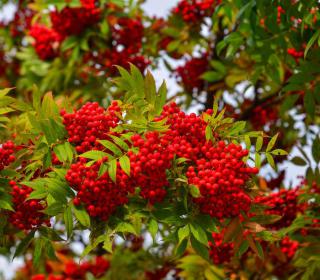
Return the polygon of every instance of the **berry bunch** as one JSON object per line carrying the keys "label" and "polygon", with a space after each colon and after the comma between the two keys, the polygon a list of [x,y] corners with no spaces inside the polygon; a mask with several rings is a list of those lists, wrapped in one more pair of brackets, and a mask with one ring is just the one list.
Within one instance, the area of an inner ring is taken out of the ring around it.
{"label": "berry bunch", "polygon": [[210,257],[212,260],[214,264],[218,265],[226,263],[229,263],[234,254],[234,244],[231,242],[223,242],[223,234],[221,233],[212,233],[212,236],[214,240],[214,243],[210,242],[209,243],[210,250],[209,253]]}
{"label": "berry bunch", "polygon": [[118,165],[118,171],[116,175],[116,184],[112,181],[107,172],[99,177],[98,173],[102,162],[98,162],[91,166],[86,166],[87,160],[83,158],[80,158],[77,163],[73,164],[67,173],[66,178],[71,187],[77,191],[77,195],[73,202],[75,205],[84,204],[90,216],[94,217],[98,217],[103,220],[107,220],[111,214],[115,211],[117,207],[125,204],[128,200],[127,195],[135,190],[132,182],[128,175],[123,172]]}
{"label": "berry bunch", "polygon": [[2,170],[11,163],[15,161],[15,155],[14,157],[15,148],[16,148],[14,143],[13,142],[9,140],[1,145],[0,150],[0,171]]}
{"label": "berry bunch", "polygon": [[268,215],[278,215],[283,217],[275,223],[269,226],[273,229],[279,229],[284,227],[288,227],[297,216],[298,213],[304,212],[305,208],[305,204],[298,204],[299,189],[294,189],[290,190],[282,189],[277,192],[272,193],[267,196],[260,196],[256,197],[255,202],[258,203],[263,204],[269,207],[265,212]]}
{"label": "berry bunch", "polygon": [[304,56],[304,52],[302,51],[298,51],[294,48],[288,48],[287,51],[288,54],[297,59],[302,58]]}
{"label": "berry bunch", "polygon": [[178,6],[173,9],[173,13],[181,16],[185,22],[196,24],[198,24],[202,22],[203,18],[210,16],[211,16],[214,11],[216,5],[220,3],[220,1],[218,0],[183,0],[178,3]]}
{"label": "berry bunch", "polygon": [[51,59],[56,57],[58,55],[58,51],[61,40],[61,36],[56,32],[53,30],[41,25],[36,24],[31,27],[31,28],[29,32],[30,36],[32,36],[35,40],[34,44],[35,50],[38,55],[40,59],[45,60]]}
{"label": "berry bunch", "polygon": [[107,272],[110,266],[110,262],[101,256],[97,256],[94,261],[88,261],[78,264],[74,260],[67,261],[64,265],[64,270],[62,275],[56,275],[51,273],[47,276],[44,274],[39,274],[32,276],[31,280],[65,280],[72,279],[83,280],[87,279],[85,274],[89,272],[96,278],[94,279],[101,278]]}
{"label": "berry bunch", "polygon": [[94,1],[89,1],[81,0],[82,7],[66,7],[59,11],[53,11],[50,15],[53,28],[58,34],[64,38],[71,35],[78,35],[84,31],[87,28],[95,24],[100,20],[101,16],[101,9],[96,7]]}
{"label": "berry bunch", "polygon": [[[186,174],[190,184],[196,185],[200,189],[201,197],[195,199],[195,203],[199,204],[202,212],[218,218],[233,217],[239,215],[241,210],[248,212],[251,200],[245,192],[245,185],[251,175],[259,171],[255,168],[247,167],[241,159],[249,153],[239,145],[231,144],[225,144],[222,140],[215,146],[211,141],[207,141],[205,135],[206,123],[201,116],[193,114],[188,115],[182,112],[175,103],[164,107],[163,113],[155,121],[165,120],[170,129],[161,134],[157,132],[147,132],[143,135],[135,134],[131,137],[132,143],[127,143],[131,149],[127,153],[130,160],[131,172],[129,177],[118,165],[115,183],[106,173],[99,177],[99,170],[103,161],[108,161],[107,157],[88,167],[86,159],[80,157],[76,163],[72,165],[66,177],[71,187],[77,191],[77,196],[73,203],[77,205],[83,203],[90,216],[97,217],[106,220],[115,211],[117,207],[126,203],[128,194],[133,192],[135,187],[140,187],[140,195],[150,203],[161,202],[165,197],[169,183],[167,179],[167,172],[171,167],[173,157],[183,157],[189,160]],[[90,150],[104,150],[103,146],[99,144],[98,139],[109,139],[112,132],[109,128],[115,128],[119,122],[117,115],[121,114],[121,109],[115,101],[106,111],[95,103],[88,103],[79,110],[70,114],[63,112],[64,122],[69,133],[69,141],[75,144],[78,152],[82,152]],[[208,115],[213,110],[207,110]]]}
{"label": "berry bunch", "polygon": [[187,60],[185,64],[183,66],[179,66],[175,71],[175,75],[177,79],[178,82],[182,84],[182,85],[188,93],[192,93],[194,92],[199,94],[200,93],[204,90],[205,85],[205,81],[201,78],[201,75],[207,70],[208,66],[208,56],[209,55],[205,54],[198,58],[194,58]]}
{"label": "berry bunch", "polygon": [[13,225],[21,230],[28,230],[39,227],[43,224],[50,226],[50,221],[46,218],[45,214],[39,211],[46,209],[45,202],[40,200],[34,199],[26,200],[32,191],[31,187],[24,186],[20,187],[12,180],[10,183],[12,190],[11,192],[14,211],[9,213],[9,220]]}
{"label": "berry bunch", "polygon": [[299,242],[291,239],[287,236],[280,241],[281,252],[282,251],[289,261],[290,260],[294,257],[294,256],[296,252],[299,247]]}
{"label": "berry bunch", "polygon": [[111,128],[116,127],[119,120],[116,114],[120,112],[120,108],[117,102],[113,102],[110,107],[106,111],[104,108],[100,107],[98,103],[94,102],[95,103],[87,103],[81,108],[79,110],[72,113],[67,113],[64,111],[60,112],[64,119],[63,122],[67,131],[68,131],[69,137],[68,141],[76,145],[76,149],[78,153],[82,153],[91,149],[98,144],[96,141],[98,139],[105,139]]}
{"label": "berry bunch", "polygon": [[174,154],[167,148],[169,143],[168,143],[156,132],[148,132],[146,135],[146,139],[144,139],[139,135],[135,135],[132,137],[133,145],[139,148],[139,153],[136,155],[132,153],[129,154],[131,164],[133,172],[132,176],[136,186],[141,187],[141,195],[143,198],[148,199],[151,204],[162,201],[166,193],[165,188],[169,186],[166,176],[166,170],[171,167],[171,162],[174,156]]}
{"label": "berry bunch", "polygon": [[250,120],[252,124],[253,128],[257,130],[262,129],[267,125],[266,129],[270,129],[271,126],[278,120],[279,116],[277,107],[266,105],[268,106],[259,106],[255,107],[252,113]]}

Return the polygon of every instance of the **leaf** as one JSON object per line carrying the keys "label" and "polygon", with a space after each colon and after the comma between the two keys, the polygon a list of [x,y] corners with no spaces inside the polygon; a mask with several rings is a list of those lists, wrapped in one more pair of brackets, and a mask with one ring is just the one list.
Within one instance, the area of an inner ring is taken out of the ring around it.
{"label": "leaf", "polygon": [[233,219],[226,228],[224,235],[223,242],[227,242],[231,241],[234,237],[236,237],[241,229],[240,226],[241,226],[240,221],[238,217],[237,217]]}
{"label": "leaf", "polygon": [[295,165],[302,166],[306,166],[307,164],[305,160],[302,158],[297,156],[293,158],[292,157],[291,162],[294,163]]}
{"label": "leaf", "polygon": [[116,182],[116,178],[117,166],[117,160],[113,159],[115,160],[113,160],[109,162],[108,163],[109,167],[108,168],[108,172],[109,176],[113,182]]}
{"label": "leaf", "polygon": [[21,241],[17,247],[14,254],[13,259],[18,256],[23,254],[27,249],[33,238],[35,233],[35,231],[33,230],[23,239]]}
{"label": "leaf", "polygon": [[244,138],[245,143],[246,147],[247,150],[250,151],[251,145],[251,140],[249,136],[247,135],[245,135]]}
{"label": "leaf", "polygon": [[120,158],[119,160],[120,166],[125,173],[129,176],[130,176],[130,160],[128,156],[126,155],[125,155],[121,157]]}
{"label": "leaf", "polygon": [[304,106],[306,111],[309,116],[313,119],[315,115],[315,109],[316,111],[314,96],[313,98],[313,93],[309,90],[308,89],[305,93],[304,98]]}
{"label": "leaf", "polygon": [[308,52],[312,45],[313,45],[320,35],[320,30],[317,30],[313,35],[309,41],[308,42],[304,52],[304,58],[306,57]]}
{"label": "leaf", "polygon": [[152,237],[154,242],[155,242],[156,235],[158,231],[158,223],[153,219],[152,218],[149,222],[148,229]]}
{"label": "leaf", "polygon": [[320,137],[318,136],[313,140],[312,147],[312,155],[315,161],[315,162],[319,163],[320,161]]}
{"label": "leaf", "polygon": [[8,202],[4,200],[0,200],[0,209],[6,209],[4,210],[14,211],[14,210],[9,202]]}
{"label": "leaf", "polygon": [[191,235],[191,239],[190,237],[192,247],[198,255],[202,257],[203,258],[208,261],[209,259],[209,252],[208,248],[198,241],[192,236]]}
{"label": "leaf", "polygon": [[45,226],[38,228],[39,233],[41,233],[41,235],[47,238],[52,241],[64,241],[64,239],[60,237],[60,236],[54,229],[47,227],[43,227]]}
{"label": "leaf", "polygon": [[288,155],[288,153],[284,150],[280,149],[276,149],[272,151],[271,152],[272,155],[276,155],[281,156]]}
{"label": "leaf", "polygon": [[177,258],[181,257],[184,253],[186,249],[188,244],[188,240],[187,239],[183,239],[181,243],[179,243],[175,250],[175,254]]}
{"label": "leaf", "polygon": [[208,246],[208,241],[206,233],[199,225],[195,223],[191,223],[190,226],[191,232],[193,237],[198,241],[206,246]]}
{"label": "leaf", "polygon": [[255,166],[258,168],[262,167],[261,166],[261,158],[260,154],[256,152],[255,155]]}
{"label": "leaf", "polygon": [[265,154],[266,156],[266,158],[270,166],[274,169],[276,169],[276,166],[273,158],[271,154],[267,153]]}
{"label": "leaf", "polygon": [[263,143],[263,137],[259,136],[258,138],[257,136],[256,146],[256,150],[257,152],[261,150]]}
{"label": "leaf", "polygon": [[189,187],[191,196],[195,198],[197,198],[201,196],[201,195],[200,191],[198,187],[194,185],[190,185]]}
{"label": "leaf", "polygon": [[212,71],[208,71],[201,75],[201,77],[202,79],[209,82],[213,82],[220,81],[222,78],[223,80],[224,75],[223,73]]}
{"label": "leaf", "polygon": [[148,69],[145,79],[144,83],[144,87],[145,95],[147,101],[151,104],[154,105],[155,103],[157,91],[156,93],[156,86],[154,78]]}
{"label": "leaf", "polygon": [[266,152],[269,152],[274,146],[278,137],[279,133],[278,133],[272,137],[267,146]]}
{"label": "leaf", "polygon": [[[109,135],[109,137],[111,137],[115,143],[125,151],[128,151],[129,147],[127,143],[122,139],[114,135]],[[124,134],[123,136],[125,136]],[[130,137],[129,138],[130,140]]]}
{"label": "leaf", "polygon": [[178,233],[179,244],[185,239],[189,236],[190,232],[189,225],[185,225],[184,227],[179,228]]}
{"label": "leaf", "polygon": [[73,220],[71,206],[68,206],[65,210],[63,215],[68,239],[71,237],[73,229]]}
{"label": "leaf", "polygon": [[50,216],[56,216],[61,213],[62,213],[64,209],[64,205],[60,203],[55,202],[55,203],[50,204],[44,211],[44,213],[45,213]]}
{"label": "leaf", "polygon": [[77,219],[84,227],[89,228],[90,228],[90,218],[88,214],[84,208],[83,206],[74,206],[74,204],[72,208],[73,210],[73,214],[74,212],[75,216]]}
{"label": "leaf", "polygon": [[257,241],[256,242],[256,247],[258,252],[258,256],[263,260],[264,260],[264,253],[260,243]]}
{"label": "leaf", "polygon": [[213,139],[214,139],[212,129],[210,125],[207,125],[205,131],[205,136],[207,141],[209,141]]}
{"label": "leaf", "polygon": [[82,157],[94,160],[99,160],[103,159],[103,158],[108,156],[108,154],[104,152],[95,150],[91,150],[93,151],[89,151],[84,153],[78,156],[81,157]]}
{"label": "leaf", "polygon": [[115,229],[115,232],[130,233],[135,234],[133,235],[137,235],[137,233],[135,229],[132,224],[124,222],[119,223]]}
{"label": "leaf", "polygon": [[35,246],[33,254],[33,264],[36,268],[37,267],[39,266],[42,255],[42,251],[43,247],[44,244],[43,239],[40,238],[35,240]]}
{"label": "leaf", "polygon": [[123,153],[119,147],[113,143],[107,140],[99,140],[97,141],[103,145],[103,146],[109,150],[115,154],[113,155],[120,156],[123,154]]}
{"label": "leaf", "polygon": [[244,240],[244,242],[242,242],[237,253],[239,258],[248,250],[249,246],[249,244],[248,240]]}

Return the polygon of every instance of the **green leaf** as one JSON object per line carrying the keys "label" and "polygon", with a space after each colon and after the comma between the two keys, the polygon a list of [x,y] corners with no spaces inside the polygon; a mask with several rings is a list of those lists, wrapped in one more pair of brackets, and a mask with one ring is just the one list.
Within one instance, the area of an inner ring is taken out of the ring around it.
{"label": "green leaf", "polygon": [[14,210],[9,202],[4,200],[0,200],[0,209],[6,209],[4,210],[14,211]]}
{"label": "green leaf", "polygon": [[247,135],[245,135],[244,138],[245,143],[246,147],[247,150],[250,151],[251,145],[251,140],[249,136]]}
{"label": "green leaf", "polygon": [[208,248],[198,241],[192,236],[191,237],[191,243],[192,247],[198,255],[202,257],[203,258],[208,261],[209,259],[209,252]]}
{"label": "green leaf", "polygon": [[273,169],[276,169],[276,166],[273,158],[271,154],[267,153],[266,154],[266,158],[268,162]]}
{"label": "green leaf", "polygon": [[106,148],[112,152],[117,156],[121,156],[123,153],[119,147],[113,143],[107,140],[99,140],[99,144],[100,143]]}
{"label": "green leaf", "polygon": [[128,156],[126,155],[125,155],[121,157],[120,158],[119,160],[120,166],[125,173],[129,176],[130,176],[130,160]]}
{"label": "green leaf", "polygon": [[259,136],[258,138],[257,136],[256,147],[256,152],[260,151],[262,147],[263,143],[263,137]]}
{"label": "green leaf", "polygon": [[50,216],[56,216],[64,211],[64,205],[60,203],[56,202],[51,204],[44,210],[44,214],[45,213]]}
{"label": "green leaf", "polygon": [[180,243],[179,243],[175,250],[175,254],[177,258],[181,257],[184,253],[186,249],[188,244],[188,240],[186,239],[185,239]]}
{"label": "green leaf", "polygon": [[109,162],[108,163],[109,167],[108,168],[108,172],[109,176],[113,182],[116,182],[117,165],[117,160],[113,159],[115,160],[113,160]]}
{"label": "green leaf", "polygon": [[148,229],[152,237],[154,242],[155,242],[156,235],[158,231],[158,222],[157,224],[156,220],[152,219],[149,222]]}
{"label": "green leaf", "polygon": [[90,218],[88,214],[84,208],[83,206],[75,206],[73,205],[72,209],[74,214],[77,219],[84,227],[89,228],[90,228]]}
{"label": "green leaf", "polygon": [[255,166],[258,168],[262,167],[261,166],[261,158],[260,154],[256,152],[255,155]]}
{"label": "green leaf", "polygon": [[144,88],[146,99],[151,105],[154,105],[155,103],[157,91],[156,93],[156,86],[154,78],[150,72],[151,71],[147,71],[147,72],[144,83]]}
{"label": "green leaf", "polygon": [[81,157],[82,157],[94,160],[99,160],[103,159],[103,158],[108,156],[108,154],[104,152],[95,150],[91,150],[93,151],[89,151],[84,153],[78,156]]}
{"label": "green leaf", "polygon": [[132,224],[124,222],[119,223],[115,229],[115,232],[130,233],[135,234],[133,235],[137,235],[137,233],[135,229]]}
{"label": "green leaf", "polygon": [[198,187],[194,185],[189,185],[190,193],[192,197],[197,198],[201,196],[201,195],[200,191]]}
{"label": "green leaf", "polygon": [[26,251],[30,244],[34,236],[35,232],[36,231],[31,231],[25,238],[21,240],[21,241],[17,247],[14,254],[13,259],[18,256],[23,254]]}
{"label": "green leaf", "polygon": [[179,228],[178,233],[179,244],[185,239],[189,237],[190,232],[189,225],[185,225],[184,227]]}
{"label": "green leaf", "polygon": [[313,93],[309,90],[305,92],[304,99],[304,106],[308,115],[313,119],[315,115],[315,109],[316,111],[314,96],[313,98]]}
{"label": "green leaf", "polygon": [[281,156],[288,155],[288,153],[284,150],[280,149],[276,149],[272,151],[271,152],[272,155],[276,155]]}
{"label": "green leaf", "polygon": [[[114,135],[109,135],[109,137],[111,137],[115,143],[125,151],[128,151],[129,147],[127,143],[122,139]],[[123,136],[125,136],[124,134]],[[130,137],[129,138],[130,140]]]}
{"label": "green leaf", "polygon": [[257,241],[256,242],[256,246],[258,251],[258,255],[263,261],[264,259],[264,253],[260,243]]}
{"label": "green leaf", "polygon": [[212,129],[210,125],[207,125],[205,131],[205,136],[207,141],[209,141],[213,139],[214,139]]}
{"label": "green leaf", "polygon": [[244,240],[244,242],[242,242],[237,253],[238,255],[238,257],[240,257],[247,251],[249,247],[249,243],[248,240]]}
{"label": "green leaf", "polygon": [[206,81],[210,82],[214,82],[219,81],[222,79],[223,79],[224,75],[223,73],[212,71],[208,71],[201,75],[201,78]]}
{"label": "green leaf", "polygon": [[198,241],[206,246],[208,246],[208,241],[206,233],[202,228],[201,226],[195,223],[191,223],[190,225],[190,229],[193,237]]}
{"label": "green leaf", "polygon": [[272,137],[267,146],[266,152],[269,152],[274,146],[278,137],[279,133],[278,133]]}
{"label": "green leaf", "polygon": [[309,41],[308,42],[304,52],[304,57],[306,57],[308,52],[312,45],[313,45],[320,35],[320,30],[317,30],[313,35]]}
{"label": "green leaf", "polygon": [[39,266],[42,255],[44,242],[42,238],[40,238],[35,240],[35,246],[33,254],[33,263],[34,267],[38,267]]}
{"label": "green leaf", "polygon": [[303,158],[297,156],[293,158],[292,157],[291,162],[294,163],[294,164],[299,166],[303,166],[307,165],[307,163]]}
{"label": "green leaf", "polygon": [[320,139],[318,135],[313,141],[312,146],[312,155],[315,161],[315,162],[319,163],[320,161]]}
{"label": "green leaf", "polygon": [[66,227],[67,237],[70,238],[72,234],[73,228],[73,220],[71,206],[68,206],[65,210],[63,215],[64,219],[65,227]]}
{"label": "green leaf", "polygon": [[52,241],[64,241],[64,239],[60,237],[60,236],[54,229],[46,227],[40,227],[38,230],[41,235]]}

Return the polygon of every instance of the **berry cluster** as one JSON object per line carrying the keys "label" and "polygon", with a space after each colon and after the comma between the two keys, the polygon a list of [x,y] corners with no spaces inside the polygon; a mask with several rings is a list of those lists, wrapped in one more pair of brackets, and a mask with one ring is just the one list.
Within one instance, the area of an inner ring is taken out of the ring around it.
{"label": "berry cluster", "polygon": [[280,241],[281,252],[282,251],[289,261],[290,260],[294,257],[294,256],[296,252],[299,247],[299,242],[291,239],[287,236]]}
{"label": "berry cluster", "polygon": [[39,211],[46,209],[46,205],[44,201],[39,200],[35,199],[26,200],[32,191],[31,187],[24,186],[20,187],[12,180],[10,183],[12,190],[11,192],[14,211],[9,213],[9,220],[13,225],[21,230],[28,230],[39,227],[40,225],[45,224],[50,227],[50,221],[46,218],[45,214]]}
{"label": "berry cluster", "polygon": [[299,213],[303,212],[305,208],[305,204],[298,204],[299,189],[294,189],[290,190],[282,189],[277,192],[272,193],[267,196],[260,196],[256,197],[255,202],[258,203],[263,204],[270,207],[264,211],[268,215],[278,215],[283,217],[276,222],[271,225],[270,224],[270,228],[275,229],[279,229],[284,227],[288,227],[297,216]]}
{"label": "berry cluster", "polygon": [[131,179],[121,169],[118,165],[118,171],[116,175],[116,184],[112,181],[107,172],[99,177],[99,170],[102,162],[98,162],[91,166],[86,166],[87,160],[83,158],[80,158],[77,163],[73,164],[67,173],[66,178],[71,187],[77,191],[77,195],[73,202],[75,205],[84,204],[90,216],[94,217],[98,217],[103,220],[107,220],[111,214],[115,211],[118,206],[124,205],[128,201],[127,194],[133,192],[134,188]]}
{"label": "berry cluster", "polygon": [[9,23],[11,36],[15,38],[24,34],[25,30],[29,30],[31,26],[31,22],[34,15],[34,11],[26,7],[22,7],[22,6],[19,2],[18,7],[18,8],[14,16],[14,17],[13,21]]}
{"label": "berry cluster", "polygon": [[185,22],[196,24],[198,24],[202,22],[203,18],[210,16],[211,16],[214,11],[216,5],[220,3],[220,0],[183,0],[178,3],[178,6],[173,9],[173,13],[181,16]]}
{"label": "berry cluster", "polygon": [[106,71],[111,75],[115,75],[117,73],[117,69],[113,66],[119,65],[128,69],[130,63],[136,65],[142,73],[150,63],[148,59],[141,54],[142,48],[142,42],[144,34],[144,28],[140,18],[120,18],[117,23],[113,25],[112,32],[112,48],[106,51],[104,57],[107,58],[105,62]]}
{"label": "berry cluster", "polygon": [[177,79],[178,82],[181,83],[187,92],[192,93],[194,92],[199,94],[203,91],[205,86],[205,82],[201,77],[202,74],[207,71],[208,65],[208,56],[209,55],[205,54],[204,55],[198,58],[194,58],[187,60],[185,64],[183,66],[179,66],[175,71],[175,75]]}
{"label": "berry cluster", "polygon": [[302,51],[298,51],[294,48],[288,48],[287,51],[288,54],[297,59],[302,58],[304,56],[304,52]]}
{"label": "berry cluster", "polygon": [[116,127],[119,120],[116,114],[120,112],[120,108],[117,102],[113,102],[110,107],[106,110],[100,106],[96,101],[92,103],[87,103],[81,108],[79,110],[72,113],[67,113],[64,111],[60,112],[64,119],[63,122],[67,131],[68,131],[69,137],[68,141],[76,145],[76,149],[78,153],[82,153],[91,149],[98,144],[96,140],[99,139],[105,139],[111,128]]}
{"label": "berry cluster", "polygon": [[148,132],[146,135],[146,139],[144,139],[139,135],[135,135],[132,137],[133,145],[139,148],[139,153],[136,155],[132,153],[129,154],[133,173],[132,175],[136,186],[138,186],[142,189],[140,193],[143,198],[148,199],[150,203],[161,202],[166,194],[165,188],[169,186],[166,176],[166,170],[171,167],[171,162],[174,156],[174,154],[168,148],[169,143],[156,132]]}
{"label": "berry cluster", "polygon": [[50,15],[53,28],[57,33],[64,38],[71,35],[78,35],[82,33],[85,29],[93,25],[99,21],[101,17],[101,9],[96,7],[94,0],[86,1],[88,0],[81,0],[82,7],[66,7],[60,11],[53,11]]}
{"label": "berry cluster", "polygon": [[36,24],[31,27],[29,34],[35,39],[34,45],[35,49],[35,50],[38,55],[40,59],[45,60],[51,59],[56,57],[58,54],[59,46],[62,38],[61,37],[57,32],[53,30],[41,25]]}
{"label": "berry cluster", "polygon": [[0,171],[2,170],[11,163],[15,161],[15,155],[14,157],[15,148],[15,144],[11,141],[9,140],[1,145],[0,150]]}
{"label": "berry cluster", "polygon": [[255,107],[251,115],[251,116],[250,120],[254,129],[258,130],[262,129],[266,126],[268,127],[264,128],[267,130],[277,121],[279,117],[277,108],[273,106],[259,106]]}
{"label": "berry cluster", "polygon": [[[117,207],[126,203],[128,194],[133,192],[135,187],[140,187],[140,195],[150,203],[161,202],[165,197],[169,183],[167,179],[167,172],[171,167],[173,157],[182,157],[188,159],[189,166],[186,174],[189,182],[199,188],[201,197],[195,199],[202,212],[218,218],[233,217],[239,215],[241,210],[248,211],[250,206],[251,199],[245,192],[245,185],[251,175],[259,171],[255,168],[247,167],[241,159],[249,153],[239,145],[231,144],[225,144],[222,140],[215,146],[211,141],[207,141],[205,137],[206,122],[200,117],[193,114],[188,115],[181,111],[176,104],[174,103],[164,107],[163,113],[155,121],[165,120],[170,129],[161,134],[157,132],[148,132],[143,135],[135,134],[131,137],[132,143],[126,143],[134,150],[129,150],[127,154],[130,160],[131,170],[130,178],[118,165],[115,183],[106,173],[99,177],[99,169],[107,157],[88,167],[86,159],[80,157],[76,163],[72,165],[66,177],[71,187],[77,191],[77,196],[74,200],[74,204],[84,204],[90,216],[97,217],[106,220],[115,211]],[[95,103],[88,103],[76,112],[68,114],[63,111],[64,123],[69,134],[69,141],[75,144],[78,152],[82,152],[90,150],[101,150],[105,148],[96,140],[101,139],[107,139],[112,141],[110,128],[115,128],[119,122],[118,116],[122,113],[116,101],[106,111]],[[213,113],[209,109],[208,114]]]}
{"label": "berry cluster", "polygon": [[110,266],[110,262],[101,256],[97,256],[94,261],[89,261],[78,264],[72,260],[65,263],[64,270],[62,275],[56,275],[51,273],[47,276],[44,274],[39,274],[32,276],[31,280],[65,280],[72,279],[83,280],[87,279],[85,274],[89,272],[96,278],[94,279],[101,278],[107,272]]}
{"label": "berry cluster", "polygon": [[209,254],[214,264],[218,265],[226,263],[229,263],[234,254],[234,244],[231,242],[223,242],[223,234],[221,233],[212,233],[212,236],[214,240],[214,243],[210,242],[209,243],[210,249]]}

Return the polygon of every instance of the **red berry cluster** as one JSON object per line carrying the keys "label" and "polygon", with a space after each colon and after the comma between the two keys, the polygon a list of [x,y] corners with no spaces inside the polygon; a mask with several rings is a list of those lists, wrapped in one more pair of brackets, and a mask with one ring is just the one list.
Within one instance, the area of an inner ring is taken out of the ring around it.
{"label": "red berry cluster", "polygon": [[257,130],[262,129],[266,126],[269,126],[266,129],[270,128],[278,119],[279,118],[278,111],[277,107],[269,106],[258,106],[256,107],[255,107],[251,115],[250,121],[251,121],[253,128]]}
{"label": "red berry cluster", "polygon": [[205,54],[202,56],[197,58],[193,58],[186,61],[186,62],[183,66],[179,66],[175,71],[175,75],[177,79],[178,82],[181,83],[184,88],[187,92],[192,93],[194,92],[199,94],[202,90],[203,91],[205,86],[205,82],[201,77],[202,74],[207,71],[208,65],[208,56],[209,55]]}
{"label": "red berry cluster", "polygon": [[77,264],[77,263],[73,261],[69,261],[65,263],[63,274],[61,275],[50,274],[47,276],[43,274],[40,274],[32,276],[31,280],[76,280],[83,280],[87,279],[85,274],[90,272],[95,278],[95,279],[100,278],[105,275],[108,270],[110,266],[110,262],[101,256],[97,256],[94,261],[88,261],[81,264]]}
{"label": "red berry cluster", "polygon": [[26,7],[22,7],[20,3],[19,2],[18,7],[16,13],[15,13],[13,21],[9,23],[10,28],[10,32],[12,36],[12,37],[16,37],[20,36],[24,34],[25,30],[29,30],[31,26],[31,22],[33,17],[35,13],[30,9]]}
{"label": "red berry cluster", "polygon": [[277,23],[280,24],[281,22],[281,15],[284,14],[285,14],[285,10],[280,6],[278,6],[277,9]]}
{"label": "red berry cluster", "polygon": [[128,69],[130,62],[139,68],[142,73],[150,63],[148,59],[141,54],[142,48],[142,42],[144,34],[144,28],[140,18],[120,18],[117,23],[113,25],[112,32],[112,48],[106,52],[104,56],[106,57],[105,65],[107,69],[108,74],[114,75],[117,73],[117,69],[113,66],[119,65]]}
{"label": "red berry cluster", "polygon": [[84,31],[87,28],[93,25],[99,21],[101,17],[101,9],[95,6],[95,1],[91,0],[88,1],[82,0],[82,7],[66,7],[59,11],[53,11],[50,15],[53,28],[60,35],[64,38],[71,35],[78,35]]}
{"label": "red berry cluster", "polygon": [[181,16],[185,22],[187,22],[197,24],[201,23],[203,19],[204,18],[212,15],[214,11],[216,5],[220,3],[222,1],[218,0],[183,0],[178,3],[178,6],[173,9],[173,13]]}
{"label": "red berry cluster", "polygon": [[51,29],[41,25],[36,24],[31,27],[31,28],[29,32],[30,36],[32,36],[35,40],[34,44],[35,50],[38,55],[40,59],[45,60],[51,59],[57,56],[59,47],[61,41],[61,37],[58,33]]}
{"label": "red berry cluster", "polygon": [[290,260],[294,257],[294,256],[296,252],[299,247],[299,242],[291,239],[287,236],[280,241],[281,252],[282,251],[289,261]]}
{"label": "red berry cluster", "polygon": [[0,150],[0,171],[2,170],[11,163],[15,161],[15,155],[14,157],[15,148],[16,148],[14,143],[13,142],[9,140],[1,145]]}
{"label": "red berry cluster", "polygon": [[68,141],[76,145],[76,149],[78,153],[82,153],[91,149],[98,144],[96,141],[98,139],[105,139],[111,128],[116,127],[119,120],[116,114],[120,112],[120,108],[117,102],[113,102],[110,107],[106,110],[100,106],[96,101],[92,103],[87,103],[81,108],[79,110],[72,113],[67,113],[64,111],[60,112],[64,119],[63,122],[67,131],[68,131],[69,137]]}
{"label": "red berry cluster", "polygon": [[269,226],[273,229],[278,229],[290,226],[293,220],[297,217],[298,213],[304,212],[305,208],[305,204],[298,204],[299,189],[294,189],[290,190],[282,189],[277,192],[272,193],[267,196],[260,196],[256,197],[255,202],[261,204],[268,206],[269,208],[264,211],[268,215],[278,215],[283,217],[276,222]]}
{"label": "red berry cluster", "polygon": [[165,188],[169,185],[165,171],[171,167],[171,162],[175,154],[168,149],[169,143],[156,132],[147,132],[144,140],[140,135],[135,135],[132,137],[133,145],[139,148],[139,153],[136,155],[132,153],[129,154],[132,170],[132,176],[136,186],[138,186],[142,189],[140,193],[143,198],[148,199],[151,204],[162,201],[166,194]]}
{"label": "red berry cluster", "polygon": [[13,181],[11,181],[10,184],[12,188],[11,192],[14,211],[9,213],[9,221],[16,227],[22,230],[28,230],[39,227],[40,225],[45,224],[50,227],[50,221],[46,218],[45,214],[39,211],[46,209],[45,202],[40,200],[34,199],[26,200],[32,191],[31,187],[24,186],[20,187]]}
{"label": "red berry cluster", "polygon": [[287,51],[287,53],[297,59],[302,57],[304,56],[304,52],[302,51],[298,51],[294,48],[288,48]]}
{"label": "red berry cluster", "polygon": [[[130,150],[127,154],[130,160],[131,170],[130,178],[118,165],[115,183],[106,173],[100,177],[98,175],[101,164],[106,158],[88,167],[86,159],[80,157],[76,163],[72,165],[66,177],[71,187],[77,191],[77,196],[73,203],[77,205],[83,202],[90,216],[97,217],[106,220],[115,211],[117,207],[126,203],[128,194],[133,192],[135,187],[139,187],[141,196],[152,204],[163,201],[170,183],[167,179],[167,171],[171,168],[172,160],[175,156],[190,159],[187,175],[190,184],[195,184],[199,189],[202,196],[194,200],[200,205],[201,211],[215,217],[221,218],[238,216],[241,210],[248,212],[251,200],[245,192],[245,185],[251,174],[259,172],[256,168],[248,168],[241,159],[249,153],[239,145],[231,144],[227,145],[221,140],[218,145],[213,145],[211,141],[206,141],[205,135],[206,123],[202,118],[193,114],[188,115],[180,111],[176,103],[164,107],[162,114],[155,121],[166,119],[166,124],[170,127],[165,133],[147,132],[143,136],[136,134],[131,137],[132,144],[127,144],[138,151],[136,153]],[[99,144],[98,139],[110,139],[110,128],[116,127],[119,120],[116,115],[121,113],[118,105],[115,101],[106,111],[95,103],[88,103],[79,110],[70,114],[63,112],[64,123],[69,134],[69,141],[75,144],[78,152],[83,152],[89,150],[103,150],[103,146]],[[207,113],[213,113],[209,109]]]}
{"label": "red berry cluster", "polygon": [[[194,200],[201,206],[201,211],[217,218],[231,217],[238,216],[241,210],[248,211],[250,206],[251,198],[244,192],[244,187],[251,175],[257,173],[259,169],[247,167],[241,159],[248,154],[248,150],[243,150],[240,145],[230,144],[228,145],[221,141],[215,147],[211,141],[206,141],[205,134],[206,124],[202,118],[198,117],[194,114],[187,115],[180,110],[174,102],[169,106],[165,106],[162,116],[168,118],[167,122],[170,126],[170,129],[162,139],[169,143],[168,150],[180,157],[183,157],[192,160],[186,174],[188,179],[189,184],[197,185],[202,196]],[[207,113],[212,113],[209,109]]]}
{"label": "red berry cluster", "polygon": [[212,236],[214,240],[214,243],[210,242],[209,243],[210,249],[209,254],[214,264],[218,265],[226,263],[229,263],[234,254],[234,244],[231,242],[223,242],[223,234],[221,233],[212,233]]}
{"label": "red berry cluster", "polygon": [[67,173],[66,178],[72,188],[77,191],[77,195],[74,201],[74,205],[84,204],[90,216],[94,217],[98,217],[103,220],[107,220],[111,214],[115,211],[117,207],[125,204],[128,200],[127,195],[135,189],[130,178],[121,169],[118,165],[116,177],[116,184],[112,181],[107,172],[100,177],[98,175],[101,162],[98,162],[93,165],[88,167],[86,166],[87,160],[83,158],[80,158],[77,163],[73,164]]}

